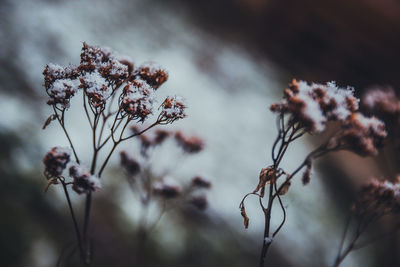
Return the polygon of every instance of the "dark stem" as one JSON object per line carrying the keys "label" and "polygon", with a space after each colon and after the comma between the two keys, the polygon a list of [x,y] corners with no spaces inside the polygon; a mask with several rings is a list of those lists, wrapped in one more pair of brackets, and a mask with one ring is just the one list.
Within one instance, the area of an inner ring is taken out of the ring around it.
{"label": "dark stem", "polygon": [[67,187],[64,181],[60,179],[61,183],[63,187],[66,198],[69,208],[74,227],[79,248],[81,257],[83,260],[83,257],[84,253],[81,239],[81,235],[79,229],[75,215],[70,198]]}

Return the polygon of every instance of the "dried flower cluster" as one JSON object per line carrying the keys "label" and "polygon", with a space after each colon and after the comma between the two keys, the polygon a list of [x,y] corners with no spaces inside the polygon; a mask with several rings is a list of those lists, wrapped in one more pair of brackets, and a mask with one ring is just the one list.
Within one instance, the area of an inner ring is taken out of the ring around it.
{"label": "dried flower cluster", "polygon": [[[169,124],[186,117],[186,105],[181,97],[167,97],[157,106],[156,92],[168,79],[168,74],[165,69],[150,62],[137,67],[128,57],[119,55],[109,49],[90,45],[83,43],[80,58],[80,64],[76,66],[72,65],[65,67],[54,64],[47,64],[43,72],[44,78],[44,87],[49,98],[47,104],[52,107],[53,112],[45,122],[43,129],[55,120],[59,123],[70,145],[70,150],[57,147],[52,148],[44,157],[45,175],[49,181],[48,186],[61,183],[68,203],[76,234],[80,252],[81,261],[85,266],[89,266],[91,259],[88,224],[90,215],[92,193],[101,187],[100,179],[113,153],[120,143],[137,136],[143,141],[143,155],[147,147],[162,143],[166,133],[160,130],[155,140],[146,141],[147,136],[141,135],[155,126]],[[82,114],[86,117],[91,130],[87,133],[82,133],[82,137],[90,137],[93,148],[92,158],[88,169],[80,161],[77,150],[74,146],[65,123],[66,114],[71,105],[71,99],[78,94],[83,96]],[[69,195],[69,185],[75,192],[86,196],[85,210],[82,236]],[[141,172],[142,167],[139,163],[135,163],[127,154],[121,154],[122,163],[128,169],[130,173],[135,175]],[[142,123],[154,117],[154,122],[144,129],[126,134],[126,129],[136,129],[135,123]],[[62,175],[69,162],[72,164],[67,175]],[[101,156],[102,152],[111,145],[111,149]],[[71,159],[73,153],[74,160]]]}
{"label": "dried flower cluster", "polygon": [[[288,192],[293,178],[300,171],[305,168],[302,178],[303,184],[308,184],[310,180],[313,160],[333,151],[349,150],[363,156],[376,155],[379,148],[383,146],[383,141],[387,134],[384,123],[375,117],[367,117],[359,112],[359,100],[354,95],[354,89],[350,87],[340,88],[333,81],[325,84],[308,83],[304,81],[293,80],[289,87],[284,90],[283,100],[278,103],[272,104],[270,108],[272,112],[278,113],[278,135],[272,147],[272,165],[262,168],[256,188],[242,199],[239,207],[244,220],[245,229],[249,224],[249,218],[246,213],[244,202],[249,195],[258,195],[261,208],[265,215],[265,223],[264,240],[269,240],[263,243],[260,259],[260,267],[264,266],[266,255],[274,237],[279,233],[286,220],[286,210],[281,198]],[[333,129],[333,133],[329,139],[306,156],[302,163],[292,172],[287,172],[279,167],[289,145],[293,142],[307,133],[320,133],[328,127],[329,122],[333,122],[340,127],[337,131]],[[270,224],[273,204],[276,199],[279,203],[283,214],[283,221],[272,233]],[[268,201],[265,206],[262,200],[267,195]]]}
{"label": "dried flower cluster", "polygon": [[92,192],[102,187],[101,186],[100,179],[96,175],[92,175],[86,167],[76,164],[69,168],[69,174],[72,179],[73,177],[73,182],[72,189],[79,194]]}
{"label": "dried flower cluster", "polygon": [[376,87],[369,89],[363,97],[363,106],[369,111],[375,114],[385,117],[385,116],[398,115],[400,114],[400,101],[397,97],[393,88],[389,87]]}
{"label": "dried flower cluster", "polygon": [[390,213],[400,213],[400,177],[397,177],[397,181],[393,183],[386,180],[382,181],[377,179],[374,179],[364,186],[361,191],[357,207],[357,212],[360,216],[360,214],[370,213],[384,215]]}
{"label": "dried flower cluster", "polygon": [[65,148],[59,147],[54,147],[48,152],[47,152],[43,159],[43,162],[45,166],[45,170],[44,173],[47,179],[49,179],[60,176],[66,167],[68,163],[70,160],[70,150]]}
{"label": "dried flower cluster", "polygon": [[[186,137],[182,132],[178,131],[175,132],[157,129],[146,134],[142,134],[139,139],[140,143],[140,153],[141,157],[135,158],[125,151],[120,152],[121,160],[121,164],[128,173],[128,180],[132,188],[137,194],[141,196],[141,200],[142,204],[147,205],[155,196],[162,202],[174,200],[182,203],[189,203],[202,210],[206,208],[207,204],[207,199],[204,194],[198,194],[204,189],[208,189],[212,186],[209,181],[199,176],[194,177],[190,183],[185,185],[180,184],[170,176],[169,171],[164,172],[162,176],[153,173],[148,163],[154,153],[154,149],[160,146],[169,139],[175,139],[179,148],[186,154],[190,153],[192,154],[200,152],[203,148],[203,141],[199,138],[194,136],[190,137]],[[197,143],[201,143],[201,149],[196,143],[196,149],[186,149],[194,145],[193,139]],[[140,131],[134,127],[133,132]],[[188,144],[182,142],[190,140]]]}
{"label": "dried flower cluster", "polygon": [[273,112],[282,113],[287,113],[291,116],[290,120],[299,122],[309,131],[320,132],[324,130],[328,121],[344,121],[354,112],[358,109],[358,99],[353,96],[354,89],[350,87],[346,88],[339,88],[333,81],[326,84],[318,84],[314,83],[310,84],[304,81],[293,80],[288,89],[284,89],[284,99],[280,103],[272,104],[270,108]]}

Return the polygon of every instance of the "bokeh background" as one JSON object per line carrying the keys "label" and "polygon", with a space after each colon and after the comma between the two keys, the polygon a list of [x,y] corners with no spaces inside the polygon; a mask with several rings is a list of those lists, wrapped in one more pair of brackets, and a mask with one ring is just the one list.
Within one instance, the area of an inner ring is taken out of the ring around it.
{"label": "bokeh background", "polygon": [[[173,174],[176,179],[184,181],[201,174],[214,184],[208,195],[209,207],[204,213],[182,207],[165,215],[150,235],[143,254],[147,266],[256,266],[262,241],[263,217],[256,200],[249,200],[247,206],[251,227],[245,231],[238,207],[243,195],[255,188],[260,169],[270,164],[270,149],[276,133],[274,116],[268,110],[269,105],[279,100],[282,91],[293,78],[319,82],[335,80],[338,84],[354,86],[358,95],[372,85],[389,85],[400,89],[399,63],[400,59],[400,2],[393,0],[305,0],[301,1],[291,0],[146,0],[96,1],[2,0],[0,5],[0,261],[2,266],[55,266],[59,256],[74,239],[73,229],[61,188],[54,187],[44,194],[45,181],[41,158],[50,147],[67,144],[59,127],[54,123],[42,132],[41,127],[52,110],[46,103],[42,72],[46,64],[51,62],[63,65],[78,63],[82,42],[109,47],[132,58],[137,63],[154,60],[169,70],[170,80],[160,89],[167,94],[178,94],[185,97],[189,106],[187,118],[174,124],[171,128],[202,137],[207,145],[202,153],[186,159],[171,158],[169,150],[161,150],[154,168],[177,165]],[[392,180],[398,172],[398,155],[389,138],[386,147],[378,158],[362,158],[345,152],[332,155],[319,161],[313,172],[311,184],[305,187],[297,180],[284,200],[288,213],[287,223],[270,250],[268,266],[330,266],[336,253],[345,219],[360,184],[370,178],[384,176]],[[95,242],[93,266],[133,266],[137,244],[140,207],[118,166],[118,155],[113,155],[112,165],[105,174],[103,190],[95,195],[91,231]],[[400,266],[400,238],[394,234],[387,239],[351,254],[342,266]],[[85,121],[80,109],[72,107],[68,114],[67,123],[80,154],[90,154],[84,133]],[[283,164],[290,171],[301,162],[305,154],[321,140],[316,136],[295,144]],[[372,236],[391,226],[390,219],[374,227],[368,234]],[[73,202],[81,216],[82,197],[74,195]],[[63,260],[61,266],[76,266],[73,261]],[[274,224],[279,224],[281,214],[276,212]]]}

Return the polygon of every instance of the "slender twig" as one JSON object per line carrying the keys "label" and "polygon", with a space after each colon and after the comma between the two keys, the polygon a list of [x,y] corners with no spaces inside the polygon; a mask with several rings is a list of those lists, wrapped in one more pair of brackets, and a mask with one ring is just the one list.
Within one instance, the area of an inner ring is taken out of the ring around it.
{"label": "slender twig", "polygon": [[79,248],[80,252],[82,258],[83,256],[83,247],[81,242],[81,236],[77,222],[75,215],[70,198],[67,187],[63,179],[59,179],[63,187],[66,198],[69,208],[72,220],[73,220],[74,227],[76,234],[76,236],[78,243]]}
{"label": "slender twig", "polygon": [[64,110],[62,110],[62,118],[60,118],[56,108],[53,104],[53,109],[55,113],[57,119],[65,134],[67,138],[72,150],[75,157],[77,163],[79,164],[79,162],[80,162],[75,149],[72,142],[70,137],[65,127],[64,122]]}

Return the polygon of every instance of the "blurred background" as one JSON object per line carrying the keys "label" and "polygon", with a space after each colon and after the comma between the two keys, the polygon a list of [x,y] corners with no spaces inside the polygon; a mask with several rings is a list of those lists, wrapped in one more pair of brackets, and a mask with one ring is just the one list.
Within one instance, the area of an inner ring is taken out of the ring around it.
{"label": "blurred background", "polygon": [[[42,132],[41,127],[51,111],[43,85],[42,71],[48,62],[64,65],[78,64],[82,42],[108,47],[130,57],[138,64],[150,60],[158,62],[169,71],[169,80],[160,90],[165,94],[185,96],[188,106],[188,118],[173,124],[171,128],[202,137],[206,146],[202,153],[183,160],[170,157],[168,150],[160,150],[155,168],[178,165],[173,174],[177,180],[186,181],[196,175],[202,175],[214,183],[208,194],[208,208],[203,212],[181,207],[166,214],[149,235],[143,254],[147,266],[256,266],[262,242],[263,218],[256,199],[251,199],[246,203],[251,226],[245,231],[238,207],[242,196],[256,187],[260,169],[270,165],[270,150],[276,134],[274,115],[268,110],[269,105],[280,100],[283,90],[293,78],[318,82],[335,80],[341,86],[353,85],[359,97],[368,86],[389,85],[400,89],[399,63],[400,59],[400,2],[393,0],[305,0],[301,1],[289,0],[146,0],[96,1],[2,0],[0,4],[0,148],[0,257],[2,266],[54,266],[62,252],[72,253],[71,244],[74,240],[73,226],[60,187],[53,187],[46,193],[42,192],[47,183],[43,173],[42,157],[50,147],[67,144],[59,126],[54,123]],[[373,176],[394,179],[398,171],[398,152],[391,143],[396,136],[391,136],[379,158],[362,158],[347,152],[335,154],[317,162],[310,185],[304,187],[298,178],[284,199],[288,214],[287,222],[269,252],[269,266],[330,266],[336,254],[345,220],[359,185]],[[128,186],[123,173],[118,168],[119,157],[116,153],[112,159],[112,165],[104,175],[104,185],[101,191],[95,194],[91,230],[95,245],[93,266],[133,266],[138,237],[140,206]],[[400,237],[393,236],[349,255],[342,266],[400,266]],[[66,117],[73,141],[82,155],[89,154],[90,149],[83,134],[86,124],[81,110],[73,104]],[[292,147],[283,165],[288,171],[293,170],[320,140],[316,138],[305,138]],[[83,198],[74,193],[73,202],[81,220]],[[371,236],[390,226],[389,220],[369,231]],[[61,266],[76,266],[76,262],[63,260]],[[276,210],[274,225],[279,225],[281,214]]]}

